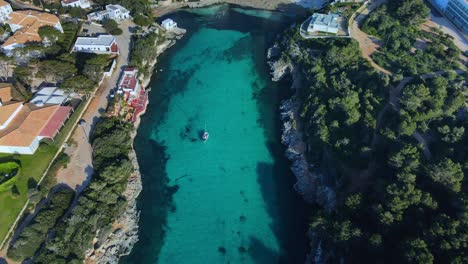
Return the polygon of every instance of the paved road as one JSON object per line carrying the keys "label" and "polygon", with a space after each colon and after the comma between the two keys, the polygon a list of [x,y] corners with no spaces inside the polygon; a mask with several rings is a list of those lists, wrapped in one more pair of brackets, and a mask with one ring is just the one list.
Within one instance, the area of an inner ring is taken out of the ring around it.
{"label": "paved road", "polygon": [[68,167],[57,172],[57,182],[66,184],[80,191],[85,187],[92,176],[93,171],[92,164],[92,148],[89,142],[89,138],[94,126],[107,107],[110,90],[115,87],[120,76],[121,69],[128,64],[131,35],[130,30],[134,25],[131,21],[123,21],[120,25],[123,31],[122,35],[115,37],[120,50],[120,54],[117,60],[116,68],[114,72],[110,77],[106,77],[99,88],[94,95],[87,110],[82,117],[86,122],[84,126],[76,128],[71,139],[76,143],[65,152],[70,155],[70,161]]}

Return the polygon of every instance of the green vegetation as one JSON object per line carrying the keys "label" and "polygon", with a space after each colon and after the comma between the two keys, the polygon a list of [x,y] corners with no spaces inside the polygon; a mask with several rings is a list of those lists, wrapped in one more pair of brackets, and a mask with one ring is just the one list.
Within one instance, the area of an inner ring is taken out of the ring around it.
{"label": "green vegetation", "polygon": [[37,63],[37,74],[36,76],[43,79],[47,82],[52,83],[58,83],[62,82],[66,79],[71,77],[77,73],[77,69],[73,64],[56,60],[45,60]]}
{"label": "green vegetation", "polygon": [[0,238],[3,239],[6,235],[10,227],[17,217],[28,198],[29,190],[28,182],[31,177],[38,182],[58,149],[54,146],[45,144],[41,144],[39,148],[34,155],[24,155],[0,154],[0,160],[3,162],[15,162],[21,165],[21,169],[17,175],[9,180],[0,185],[0,203],[2,206],[2,212],[0,215]]}
{"label": "green vegetation", "polygon": [[135,24],[139,25],[140,26],[151,26],[154,21],[154,19],[141,14],[137,14],[134,19]]}
{"label": "green vegetation", "polygon": [[36,252],[45,240],[48,232],[64,214],[66,212],[72,201],[74,196],[74,191],[70,189],[61,189],[52,194],[46,205],[42,208],[26,227],[19,233],[18,237],[10,247],[9,247],[7,255],[11,258],[18,261],[33,257],[35,252]]}
{"label": "green vegetation", "polygon": [[159,35],[153,32],[144,37],[141,37],[134,40],[134,46],[131,53],[130,64],[134,66],[138,67],[143,74],[148,74],[149,70],[149,63],[156,58],[157,54],[157,50],[155,47],[160,39]]}
{"label": "green vegetation", "polygon": [[44,7],[49,10],[53,13],[57,13],[61,15],[64,14],[69,14],[71,17],[85,19],[87,18],[87,11],[79,7],[66,7],[62,6],[59,2],[55,3],[44,3]]}
{"label": "green vegetation", "polygon": [[125,199],[122,194],[127,185],[127,180],[131,173],[133,168],[128,156],[131,144],[130,134],[131,125],[114,118],[102,118],[97,125],[92,136],[93,154],[93,166],[95,173],[90,184],[78,199],[78,204],[73,209],[70,217],[59,222],[55,229],[55,237],[39,251],[39,256],[35,259],[35,263],[81,263],[84,258],[84,252],[92,247],[92,241],[99,229],[101,237],[105,237],[113,221],[122,211],[126,203]]}
{"label": "green vegetation", "polygon": [[11,178],[17,174],[20,168],[20,166],[18,163],[11,161],[8,162],[0,163],[0,184],[6,181]]}
{"label": "green vegetation", "polygon": [[406,84],[398,95],[395,89],[403,79],[403,75],[436,72],[454,67],[448,55],[435,53],[431,45],[445,45],[447,53],[453,45],[449,40],[434,41],[423,51],[407,54],[415,40],[414,36],[425,35],[416,30],[428,11],[422,1],[399,1],[395,0],[372,14],[364,26],[369,30],[378,25],[382,39],[388,38],[389,45],[380,49],[376,54],[391,64],[385,65],[397,74],[391,77],[378,73],[362,58],[357,44],[352,40],[302,40],[295,29],[287,31],[288,38],[280,43],[285,51],[282,56],[283,61],[291,61],[300,68],[306,83],[299,92],[302,103],[301,116],[305,138],[308,147],[307,158],[318,174],[324,175],[322,181],[334,190],[337,196],[334,210],[327,210],[318,204],[311,218],[310,227],[316,242],[320,241],[321,255],[325,263],[351,262],[356,263],[468,263],[468,248],[467,188],[465,176],[468,170],[468,136],[465,131],[468,124],[465,109],[466,74],[458,75],[452,71],[423,78],[416,76]]}
{"label": "green vegetation", "polygon": [[401,73],[406,75],[411,74],[415,75],[437,71],[453,69],[457,67],[457,63],[460,52],[457,47],[453,44],[451,37],[436,29],[429,32],[421,30],[421,25],[428,16],[430,9],[424,4],[423,0],[391,0],[390,3],[383,5],[371,13],[364,23],[362,29],[369,34],[379,37],[382,47],[372,55],[373,60],[382,67],[386,68],[395,73]]}
{"label": "green vegetation", "polygon": [[124,32],[118,27],[118,23],[115,20],[111,19],[105,19],[107,20],[103,21],[103,26],[106,30],[109,33],[113,35],[120,35]]}
{"label": "green vegetation", "polygon": [[43,41],[46,40],[50,42],[54,43],[61,37],[62,33],[58,30],[51,26],[44,26],[40,28],[39,28],[38,32]]}
{"label": "green vegetation", "polygon": [[82,25],[78,24],[67,22],[69,23],[63,23],[62,26],[64,32],[61,36],[61,38],[59,38],[58,43],[62,48],[63,52],[69,52],[73,45],[75,41],[77,33],[81,26]]}

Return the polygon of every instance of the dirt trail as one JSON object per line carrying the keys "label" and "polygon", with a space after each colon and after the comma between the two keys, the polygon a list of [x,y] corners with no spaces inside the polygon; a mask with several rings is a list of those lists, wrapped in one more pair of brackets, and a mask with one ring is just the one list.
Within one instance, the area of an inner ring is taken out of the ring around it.
{"label": "dirt trail", "polygon": [[366,6],[366,7],[362,12],[355,14],[355,16],[351,23],[350,32],[351,37],[357,41],[358,41],[363,57],[368,60],[375,69],[383,73],[388,75],[392,75],[392,73],[377,64],[372,60],[371,55],[379,49],[381,45],[381,41],[375,37],[368,35],[360,29],[359,25],[363,22],[370,12],[374,10],[378,7],[386,2],[386,0],[377,0]]}

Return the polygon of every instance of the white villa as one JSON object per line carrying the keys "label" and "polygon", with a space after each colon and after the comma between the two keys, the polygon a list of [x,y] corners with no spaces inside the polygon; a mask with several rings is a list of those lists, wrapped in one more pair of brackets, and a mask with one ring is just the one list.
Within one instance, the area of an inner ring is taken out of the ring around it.
{"label": "white villa", "polygon": [[310,23],[307,29],[307,32],[310,33],[319,32],[323,32],[337,34],[340,26],[340,18],[337,14],[333,14],[329,13],[329,14],[314,13],[311,18]]}
{"label": "white villa", "polygon": [[59,104],[46,104],[39,106],[32,103],[25,103],[21,101],[15,101],[13,97],[13,86],[8,83],[1,83],[0,88],[0,153],[33,154],[39,146],[41,140],[45,138],[53,139],[58,133],[70,115],[72,108],[67,106],[63,106]]}
{"label": "white villa", "polygon": [[63,31],[59,18],[56,16],[48,13],[31,10],[24,10],[20,11],[15,11],[10,14],[8,20],[5,21],[10,27],[14,34],[10,37],[1,45],[2,49],[7,55],[11,55],[11,52],[16,48],[23,47],[30,43],[41,43],[42,39],[38,32],[41,27],[48,26],[53,27],[62,33]]}
{"label": "white villa", "polygon": [[167,19],[163,21],[162,21],[161,25],[164,29],[169,30],[170,30],[177,27],[177,23],[175,22],[171,19]]}
{"label": "white villa", "polygon": [[91,6],[90,2],[87,0],[62,0],[61,3],[62,6],[65,7],[78,7],[83,9],[90,8]]}
{"label": "white villa", "polygon": [[88,20],[93,21],[97,21],[99,22],[106,19],[112,19],[117,21],[118,22],[131,18],[130,13],[127,9],[117,4],[110,4],[106,6],[106,10],[94,12],[89,14],[88,16]]}
{"label": "white villa", "polygon": [[96,37],[78,37],[75,43],[72,52],[80,52],[100,54],[118,54],[119,50],[115,38],[111,35],[100,35]]}
{"label": "white villa", "polygon": [[13,12],[11,5],[7,2],[3,1],[5,0],[0,0],[0,23],[2,23],[9,19],[9,15]]}

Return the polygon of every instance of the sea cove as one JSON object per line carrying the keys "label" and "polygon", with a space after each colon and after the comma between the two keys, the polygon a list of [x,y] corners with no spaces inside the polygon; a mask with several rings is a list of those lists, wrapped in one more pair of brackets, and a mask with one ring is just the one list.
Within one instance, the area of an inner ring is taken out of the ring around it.
{"label": "sea cove", "polygon": [[[289,92],[287,86],[270,82],[269,68],[266,63],[266,52],[278,33],[288,25],[288,18],[278,13],[245,9],[228,5],[222,5],[190,11],[180,11],[169,16],[188,32],[174,47],[162,56],[151,84],[150,103],[144,116],[135,141],[135,147],[142,175],[143,189],[139,199],[140,221],[139,241],[130,255],[121,261],[128,263],[303,263],[307,249],[306,207],[300,196],[293,190],[294,178],[289,169],[289,163],[283,156],[284,149],[280,142],[279,103]],[[207,142],[200,141],[200,133],[206,128],[211,135]]]}

